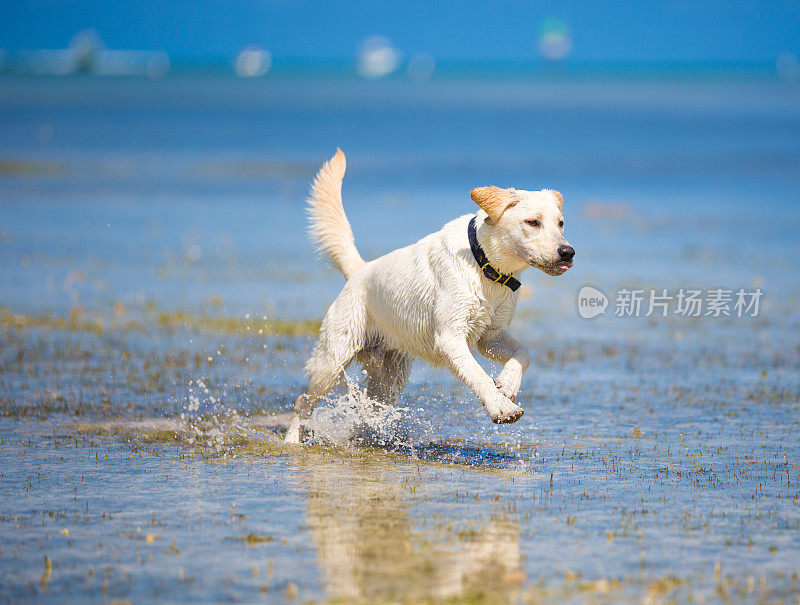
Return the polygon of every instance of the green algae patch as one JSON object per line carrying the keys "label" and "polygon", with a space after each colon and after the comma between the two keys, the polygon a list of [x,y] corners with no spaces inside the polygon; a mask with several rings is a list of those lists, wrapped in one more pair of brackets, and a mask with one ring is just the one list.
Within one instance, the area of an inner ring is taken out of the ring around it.
{"label": "green algae patch", "polygon": [[14,313],[3,306],[0,310],[0,327],[5,328],[26,329],[43,328],[57,330],[65,330],[77,332],[101,333],[111,325],[98,315],[89,316],[77,307],[65,315],[56,315],[48,313],[34,314]]}
{"label": "green algae patch", "polygon": [[508,479],[525,476],[527,471],[498,466],[491,461],[483,463],[453,460],[447,456],[454,443],[445,441],[429,443],[414,450],[402,449],[395,450],[377,446],[361,445],[341,445],[318,443],[284,444],[283,437],[291,416],[290,412],[247,416],[233,415],[229,417],[208,416],[189,421],[176,417],[133,420],[124,418],[94,423],[72,423],[63,427],[70,436],[121,438],[132,445],[177,445],[182,453],[203,458],[211,462],[239,458],[292,457],[294,461],[305,462],[312,460],[319,464],[334,464],[349,463],[373,466],[377,464],[395,466],[412,463],[417,467],[442,468],[460,468]]}
{"label": "green algae patch", "polygon": [[320,320],[308,319],[289,320],[283,319],[267,319],[263,317],[259,320],[250,317],[220,316],[214,316],[203,314],[196,314],[180,311],[162,311],[157,314],[156,320],[157,324],[163,327],[173,328],[177,327],[190,329],[195,331],[228,334],[264,334],[280,336],[308,336],[317,334],[321,324]]}
{"label": "green algae patch", "polygon": [[34,177],[55,176],[63,173],[63,167],[60,163],[52,162],[30,160],[8,159],[0,159],[0,177]]}
{"label": "green algae patch", "polygon": [[292,448],[283,444],[275,430],[284,424],[271,415],[236,422],[222,423],[206,418],[190,422],[176,417],[138,420],[122,419],[98,423],[70,424],[65,427],[68,432],[76,435],[106,437],[121,437],[135,445],[176,445],[189,454],[212,458],[235,456],[240,457],[259,457],[288,455]]}
{"label": "green algae patch", "polygon": [[273,537],[270,535],[261,535],[251,532],[243,536],[239,536],[234,539],[243,542],[248,546],[255,546],[260,544],[269,543],[273,541]]}
{"label": "green algae patch", "polygon": [[115,305],[109,312],[89,311],[77,307],[62,315],[47,313],[16,313],[5,307],[0,307],[0,327],[20,330],[37,328],[77,332],[100,333],[107,331],[150,331],[155,327],[167,330],[185,329],[199,333],[233,335],[285,336],[290,337],[313,336],[318,333],[321,323],[318,319],[302,319],[258,318],[218,315],[203,312],[173,311],[159,310],[149,307],[140,312],[128,312],[122,305]]}

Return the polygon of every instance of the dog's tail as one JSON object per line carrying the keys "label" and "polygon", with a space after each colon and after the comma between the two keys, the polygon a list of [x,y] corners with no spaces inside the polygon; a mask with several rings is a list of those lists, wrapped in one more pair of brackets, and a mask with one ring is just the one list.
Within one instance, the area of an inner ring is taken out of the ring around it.
{"label": "dog's tail", "polygon": [[343,209],[341,194],[341,187],[346,167],[346,159],[344,153],[337,148],[336,154],[321,167],[312,184],[307,210],[310,221],[309,233],[320,251],[328,254],[337,268],[348,278],[365,263],[356,248],[351,227]]}

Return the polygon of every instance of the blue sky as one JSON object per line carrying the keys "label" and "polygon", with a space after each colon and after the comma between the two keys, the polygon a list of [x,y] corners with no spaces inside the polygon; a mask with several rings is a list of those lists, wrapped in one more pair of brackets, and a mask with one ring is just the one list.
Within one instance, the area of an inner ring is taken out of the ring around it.
{"label": "blue sky", "polygon": [[94,28],[110,48],[164,50],[175,56],[192,57],[231,56],[247,44],[257,44],[270,49],[275,59],[348,60],[356,53],[363,39],[371,35],[385,35],[407,55],[423,52],[433,55],[437,60],[522,61],[538,59],[537,34],[542,20],[554,16],[568,25],[574,47],[569,59],[579,62],[773,62],[780,51],[800,54],[800,4],[797,0],[661,2],[608,0],[600,2],[531,2],[519,1],[501,2],[408,0],[388,3],[351,0],[258,0],[247,2],[225,0],[163,1],[111,0],[5,0],[0,3],[0,49],[63,48],[78,29]]}

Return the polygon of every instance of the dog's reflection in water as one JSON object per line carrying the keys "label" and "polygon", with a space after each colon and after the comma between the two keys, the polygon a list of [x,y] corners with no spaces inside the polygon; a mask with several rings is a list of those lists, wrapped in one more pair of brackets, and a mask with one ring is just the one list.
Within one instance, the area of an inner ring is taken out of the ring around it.
{"label": "dog's reflection in water", "polygon": [[[441,496],[452,497],[453,490],[440,483],[420,478],[416,461],[391,461],[384,455],[364,454],[338,454],[304,451],[293,456],[290,463],[294,474],[307,492],[307,522],[314,540],[326,590],[330,598],[375,602],[463,597],[494,602],[510,601],[520,578],[519,524],[517,520],[497,510],[497,504],[469,499],[452,505],[449,512],[442,514],[443,507],[434,505]],[[483,522],[464,525],[463,518],[471,515],[481,509]]]}

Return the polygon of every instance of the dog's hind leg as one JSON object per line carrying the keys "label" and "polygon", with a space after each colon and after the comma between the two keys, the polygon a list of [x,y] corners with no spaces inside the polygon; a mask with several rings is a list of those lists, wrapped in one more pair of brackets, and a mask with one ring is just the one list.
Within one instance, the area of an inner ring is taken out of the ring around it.
{"label": "dog's hind leg", "polygon": [[351,290],[346,287],[328,310],[320,330],[320,335],[311,358],[306,366],[309,379],[308,390],[297,398],[293,415],[285,439],[285,443],[299,443],[301,439],[300,430],[302,422],[310,416],[314,407],[325,394],[337,383],[345,369],[364,344],[366,314],[360,301],[356,300]]}
{"label": "dog's hind leg", "polygon": [[412,364],[412,359],[408,354],[379,345],[362,352],[361,360],[367,373],[366,391],[369,398],[388,403],[393,403],[397,400],[407,384]]}
{"label": "dog's hind leg", "polygon": [[388,396],[390,402],[395,402],[400,396],[407,385],[412,367],[412,359],[411,355],[395,350],[389,350],[385,358],[384,365],[386,373],[386,382],[388,385]]}
{"label": "dog's hind leg", "polygon": [[307,365],[309,384],[307,390],[297,398],[291,422],[285,438],[285,443],[300,443],[300,430],[302,422],[309,418],[315,406],[340,379],[343,372],[352,359],[356,352],[355,347],[348,351],[338,348],[333,350],[321,341],[316,347],[312,358]]}

